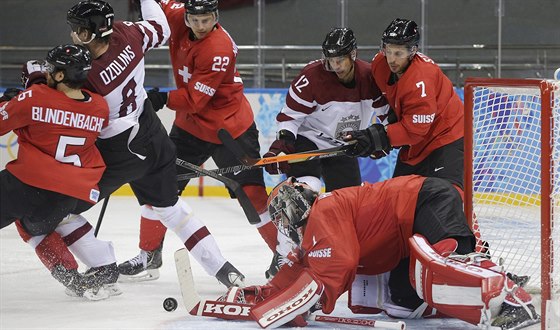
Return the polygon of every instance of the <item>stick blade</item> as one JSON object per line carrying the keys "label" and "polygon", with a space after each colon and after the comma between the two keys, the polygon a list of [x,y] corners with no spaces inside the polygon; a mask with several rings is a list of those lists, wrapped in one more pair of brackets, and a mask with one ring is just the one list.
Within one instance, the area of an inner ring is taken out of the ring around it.
{"label": "stick blade", "polygon": [[184,305],[186,309],[190,314],[199,303],[200,303],[201,299],[196,290],[194,282],[193,275],[190,263],[189,252],[185,247],[176,251],[174,255],[178,279],[183,299]]}

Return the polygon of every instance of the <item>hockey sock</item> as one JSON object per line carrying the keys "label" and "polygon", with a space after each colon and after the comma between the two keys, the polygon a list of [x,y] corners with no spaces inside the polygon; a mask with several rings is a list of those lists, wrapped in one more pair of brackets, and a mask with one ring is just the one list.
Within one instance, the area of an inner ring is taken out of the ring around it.
{"label": "hockey sock", "polygon": [[37,255],[46,268],[50,271],[58,264],[69,270],[72,269],[78,269],[78,265],[73,255],[69,250],[61,236],[56,232],[47,235],[35,236],[31,236],[25,232],[18,219],[16,222],[16,227],[21,237],[34,248]]}
{"label": "hockey sock", "polygon": [[192,209],[186,203],[179,199],[176,204],[170,207],[153,207],[153,209],[166,227],[174,231],[184,243],[185,246],[209,275],[215,276],[219,270],[226,262],[215,240],[206,227],[193,213]]}
{"label": "hockey sock", "polygon": [[57,227],[55,231],[59,233],[71,252],[88,267],[98,267],[114,263],[116,263],[116,259],[112,243],[107,241],[98,240],[94,235],[94,230],[90,223],[81,215],[71,215],[62,222]]}
{"label": "hockey sock", "polygon": [[243,189],[251,201],[251,202],[260,215],[261,222],[256,225],[258,231],[261,236],[270,249],[270,250],[274,252],[276,248],[277,242],[276,235],[277,237],[277,229],[270,220],[270,216],[267,209],[267,201],[268,197],[265,187],[260,185],[244,185]]}
{"label": "hockey sock", "polygon": [[165,235],[167,228],[158,220],[158,216],[151,206],[147,205],[143,205],[141,213],[140,232],[140,237],[139,246],[141,250],[148,251],[152,251],[156,249],[161,245]]}

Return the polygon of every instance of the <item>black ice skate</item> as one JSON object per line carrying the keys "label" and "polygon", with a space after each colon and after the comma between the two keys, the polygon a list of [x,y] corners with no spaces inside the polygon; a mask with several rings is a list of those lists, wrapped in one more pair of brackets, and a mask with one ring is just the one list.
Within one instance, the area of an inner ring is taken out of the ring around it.
{"label": "black ice skate", "polygon": [[531,303],[524,306],[513,306],[506,303],[502,303],[501,309],[499,314],[493,321],[491,325],[503,329],[512,330],[516,329],[520,329],[528,326],[540,322],[540,316],[536,312],[534,307]]}
{"label": "black ice skate", "polygon": [[66,287],[66,294],[73,297],[83,297],[89,300],[93,300],[94,301],[106,299],[110,296],[108,292],[102,289],[102,285],[97,284],[88,279],[84,275],[79,273],[76,269],[67,269],[61,265],[56,265],[51,272],[52,276]]}
{"label": "black ice skate", "polygon": [[158,248],[152,251],[147,251],[141,250],[139,255],[118,265],[118,272],[120,273],[119,280],[121,282],[135,282],[155,280],[159,278],[159,269],[162,265],[162,249],[163,243]]}
{"label": "black ice skate", "polygon": [[93,267],[89,269],[84,273],[84,277],[86,281],[90,282],[92,287],[101,287],[108,292],[109,296],[113,296],[122,294],[122,291],[117,283],[119,276],[119,272],[116,263],[111,264],[98,267]]}
{"label": "black ice skate", "polygon": [[245,276],[240,272],[230,263],[226,262],[220,269],[217,273],[216,277],[220,283],[224,284],[225,286],[229,288],[233,286],[241,287],[245,286],[244,282]]}

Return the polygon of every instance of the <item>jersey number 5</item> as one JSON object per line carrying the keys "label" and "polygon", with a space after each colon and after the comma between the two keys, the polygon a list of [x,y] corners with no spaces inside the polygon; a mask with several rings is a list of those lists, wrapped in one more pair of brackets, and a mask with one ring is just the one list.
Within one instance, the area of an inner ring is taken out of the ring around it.
{"label": "jersey number 5", "polygon": [[55,155],[55,159],[63,163],[70,163],[77,167],[81,167],[81,162],[80,157],[76,154],[66,155],[67,147],[70,146],[82,146],[86,143],[86,138],[81,137],[60,136]]}

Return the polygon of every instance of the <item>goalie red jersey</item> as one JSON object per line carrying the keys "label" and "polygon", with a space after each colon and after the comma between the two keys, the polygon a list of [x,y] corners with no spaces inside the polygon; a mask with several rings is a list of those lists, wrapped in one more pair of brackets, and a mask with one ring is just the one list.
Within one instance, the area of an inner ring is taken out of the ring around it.
{"label": "goalie red jersey", "polygon": [[3,135],[13,130],[17,134],[19,146],[17,158],[6,165],[6,169],[24,183],[39,188],[57,192],[93,203],[97,202],[98,194],[97,184],[105,168],[105,164],[96,146],[95,142],[103,127],[107,125],[109,110],[106,102],[101,96],[83,90],[88,97],[85,101],[74,100],[46,85],[34,85],[0,107],[1,120],[0,134]]}
{"label": "goalie red jersey", "polygon": [[417,52],[412,59],[408,68],[398,81],[391,81],[391,72],[384,54],[379,51],[373,59],[371,65],[371,71],[376,83],[384,94],[390,106],[395,112],[399,121],[387,126],[387,132],[391,145],[396,147],[410,146],[407,153],[400,152],[400,160],[410,165],[416,165],[436,149],[462,138],[464,134],[464,113],[462,101],[454,91],[452,83],[432,60],[424,54]]}
{"label": "goalie red jersey", "polygon": [[171,30],[169,45],[174,76],[177,89],[170,91],[167,103],[169,108],[176,111],[175,125],[203,140],[213,143],[222,144],[216,135],[219,128],[224,128],[236,138],[246,131],[253,122],[254,116],[249,103],[243,93],[243,84],[235,66],[238,49],[234,41],[221,25],[217,23],[214,30],[201,40],[191,40],[192,30],[185,25],[183,4],[171,1],[162,1],[161,3],[168,20]]}
{"label": "goalie red jersey", "polygon": [[[406,176],[375,184],[364,183],[364,186],[347,188],[320,195],[311,210],[305,230],[300,251],[305,251],[301,266],[310,268],[324,286],[322,311],[326,313],[332,312],[339,296],[350,288],[358,267],[372,274],[379,274],[393,269],[401,259],[409,255],[407,239],[411,237],[417,198],[425,178],[418,176]],[[284,287],[292,280],[290,267],[283,267],[270,283],[278,287]]]}

